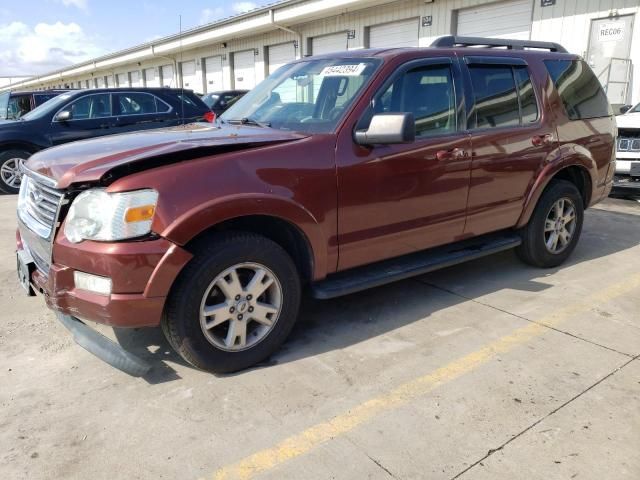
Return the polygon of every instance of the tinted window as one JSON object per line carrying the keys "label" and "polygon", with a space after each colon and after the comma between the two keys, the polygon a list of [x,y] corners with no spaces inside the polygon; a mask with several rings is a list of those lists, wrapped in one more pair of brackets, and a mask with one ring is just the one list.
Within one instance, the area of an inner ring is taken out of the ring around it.
{"label": "tinted window", "polygon": [[470,72],[475,102],[474,115],[476,128],[482,128],[512,126],[520,125],[520,116],[517,90],[512,68],[508,66],[475,66],[470,66]]}
{"label": "tinted window", "polygon": [[413,113],[416,125],[416,136],[421,137],[456,131],[455,110],[455,92],[450,66],[426,66],[410,70],[402,75],[374,100],[374,113],[393,112],[408,112]]}
{"label": "tinted window", "polygon": [[80,98],[67,107],[65,109],[70,111],[72,120],[79,120],[101,118],[111,116],[110,94],[93,94]]}
{"label": "tinted window", "polygon": [[559,60],[545,60],[545,64],[561,98],[569,118],[575,120],[608,116],[612,114],[608,100],[597,78],[585,62],[581,61]]}
{"label": "tinted window", "polygon": [[127,93],[119,93],[114,95],[115,100],[116,114],[122,116],[130,115],[153,114],[157,112],[157,106],[156,97],[150,94],[133,92],[129,92]]}
{"label": "tinted window", "polygon": [[57,96],[57,94],[35,94],[34,97],[35,105],[37,106],[41,105],[47,101]]}
{"label": "tinted window", "polygon": [[10,96],[10,94],[11,93],[8,92],[0,94],[0,119],[6,119],[7,117],[7,113],[8,103]]}
{"label": "tinted window", "polygon": [[538,119],[538,110],[535,92],[534,91],[532,82],[528,71],[526,67],[517,67],[513,70],[517,86],[521,110],[522,124],[525,125],[531,123],[535,123]]}

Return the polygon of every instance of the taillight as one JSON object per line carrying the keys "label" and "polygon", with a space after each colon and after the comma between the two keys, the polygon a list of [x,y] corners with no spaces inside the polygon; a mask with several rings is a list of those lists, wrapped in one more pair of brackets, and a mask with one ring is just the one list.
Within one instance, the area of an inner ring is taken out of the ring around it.
{"label": "taillight", "polygon": [[216,119],[216,115],[215,112],[211,111],[204,113],[204,118],[207,122],[212,123],[214,123]]}

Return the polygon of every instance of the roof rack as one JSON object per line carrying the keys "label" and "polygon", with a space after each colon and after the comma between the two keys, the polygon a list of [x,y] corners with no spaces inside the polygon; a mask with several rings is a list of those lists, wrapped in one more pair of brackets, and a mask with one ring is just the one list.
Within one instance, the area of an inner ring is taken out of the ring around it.
{"label": "roof rack", "polygon": [[568,53],[566,49],[560,44],[553,42],[536,41],[503,39],[476,37],[465,37],[451,35],[438,38],[430,45],[433,47],[465,47],[474,46],[494,48],[495,47],[504,47],[515,50],[534,49],[542,49],[560,53]]}

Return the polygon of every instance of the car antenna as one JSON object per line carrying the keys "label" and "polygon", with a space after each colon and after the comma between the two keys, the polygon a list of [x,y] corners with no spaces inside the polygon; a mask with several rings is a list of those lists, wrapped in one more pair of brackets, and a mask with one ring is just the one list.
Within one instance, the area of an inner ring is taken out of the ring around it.
{"label": "car antenna", "polygon": [[182,16],[180,13],[179,18],[179,39],[180,59],[179,72],[181,91],[181,118],[182,126],[185,127],[185,109],[184,86],[184,81],[182,73],[183,63],[183,55],[182,32]]}

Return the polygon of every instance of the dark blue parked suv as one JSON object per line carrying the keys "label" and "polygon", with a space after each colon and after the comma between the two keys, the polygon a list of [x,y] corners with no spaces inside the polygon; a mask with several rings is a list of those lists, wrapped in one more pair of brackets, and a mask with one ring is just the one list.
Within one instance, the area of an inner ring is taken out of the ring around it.
{"label": "dark blue parked suv", "polygon": [[35,152],[59,144],[106,135],[170,126],[201,121],[213,121],[214,115],[204,102],[190,90],[162,88],[124,88],[116,89],[70,90],[55,97],[21,117],[18,121],[0,123],[0,190],[6,193],[18,193],[21,179],[21,164]]}

